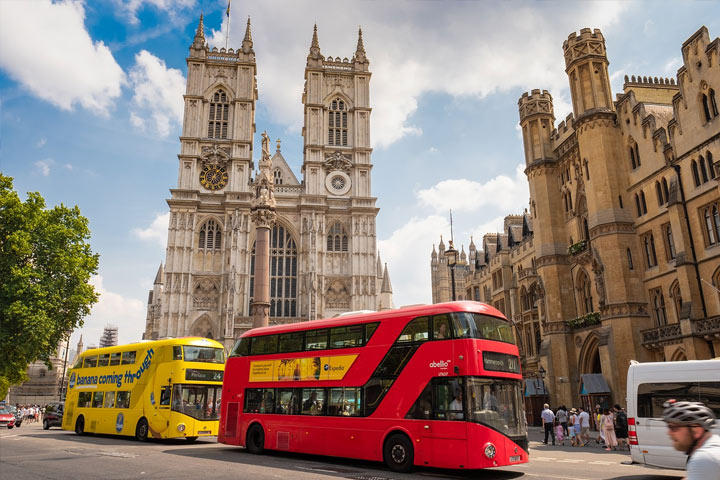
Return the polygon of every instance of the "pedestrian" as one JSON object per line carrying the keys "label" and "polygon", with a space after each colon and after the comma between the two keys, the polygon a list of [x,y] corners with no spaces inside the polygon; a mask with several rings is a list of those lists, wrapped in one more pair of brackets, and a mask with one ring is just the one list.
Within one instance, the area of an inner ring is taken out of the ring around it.
{"label": "pedestrian", "polygon": [[629,452],[628,431],[627,415],[623,408],[619,404],[615,404],[614,408],[615,424],[615,433],[618,443],[618,450],[625,450],[626,447]]}
{"label": "pedestrian", "polygon": [[564,432],[563,427],[557,419],[557,415],[554,423],[555,433],[556,440],[562,445],[564,445]]}
{"label": "pedestrian", "polygon": [[549,404],[546,403],[542,412],[541,417],[544,430],[544,439],[543,443],[546,444],[548,443],[548,435],[552,436],[552,444],[555,445],[555,432],[553,428],[553,423],[555,419],[555,415],[549,407]]}
{"label": "pedestrian", "polygon": [[600,425],[603,413],[600,405],[595,405],[595,411],[593,415],[593,423],[595,428],[598,432],[598,436],[595,438],[596,443],[604,443],[606,442],[605,438],[605,434],[603,429]]}
{"label": "pedestrian", "polygon": [[617,450],[617,442],[614,429],[615,429],[614,418],[613,414],[610,410],[606,408],[603,412],[600,423],[600,427],[605,434],[605,438],[606,446],[605,450]]}
{"label": "pedestrian", "polygon": [[589,438],[590,418],[589,413],[585,411],[583,407],[579,407],[579,412],[580,412],[578,416],[580,423],[581,430],[580,435],[581,446],[587,446],[589,443]]}
{"label": "pedestrian", "polygon": [[559,407],[556,413],[556,416],[563,430],[565,436],[569,435],[568,434],[567,425],[567,420],[568,414],[565,406],[564,405]]}
{"label": "pedestrian", "polygon": [[578,436],[580,432],[580,426],[578,417],[576,409],[572,408],[570,411],[569,424],[570,422],[569,429],[569,437],[570,435],[571,446],[578,446]]}
{"label": "pedestrian", "polygon": [[667,423],[669,436],[675,449],[684,452],[689,456],[686,467],[687,480],[720,480],[720,436],[712,434],[710,430],[716,423],[716,419],[712,411],[704,403],[670,400],[664,404],[663,420]]}

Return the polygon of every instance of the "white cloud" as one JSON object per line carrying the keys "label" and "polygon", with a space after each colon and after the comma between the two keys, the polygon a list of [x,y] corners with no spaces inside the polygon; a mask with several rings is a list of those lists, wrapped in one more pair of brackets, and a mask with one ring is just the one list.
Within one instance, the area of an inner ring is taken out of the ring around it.
{"label": "white cloud", "polygon": [[[252,15],[254,47],[257,53],[260,108],[266,108],[272,120],[296,130],[302,125],[303,108],[299,101],[302,90],[303,71],[312,33],[312,25],[297,21],[309,7],[315,12],[313,19],[317,21],[321,51],[326,56],[351,57],[356,47],[357,37],[347,24],[361,24],[371,72],[372,140],[375,147],[384,147],[407,135],[420,135],[422,131],[411,121],[422,95],[431,92],[444,92],[458,97],[467,96],[482,98],[495,92],[518,88],[547,88],[559,99],[568,88],[562,54],[558,47],[563,35],[588,25],[594,28],[605,28],[615,23],[628,5],[623,2],[585,2],[575,5],[549,3],[499,4],[491,10],[482,2],[445,2],[440,9],[436,2],[385,2],[374,4],[370,10],[365,3],[266,0],[246,6],[242,4],[233,8],[230,46],[239,47],[242,41],[246,15]],[[208,35],[211,44],[220,47],[225,45],[227,21],[224,17],[222,27]],[[568,101],[555,106],[560,119],[569,111]]]}
{"label": "white cloud", "polygon": [[120,294],[107,290],[104,285],[104,280],[101,275],[92,276],[90,281],[99,295],[99,301],[92,308],[90,315],[85,318],[84,325],[80,332],[75,332],[72,341],[76,343],[81,333],[86,347],[92,344],[97,345],[104,328],[107,324],[119,326],[120,344],[141,339],[145,326],[146,306],[142,300],[125,297]]}
{"label": "white cloud", "polygon": [[63,167],[64,168],[69,171],[72,171],[73,169],[73,165],[71,164],[64,164]]}
{"label": "white cloud", "polygon": [[130,120],[134,127],[142,128],[146,123],[146,117],[150,117],[154,123],[157,133],[163,136],[169,135],[172,126],[179,126],[182,122],[184,106],[185,79],[180,70],[172,68],[167,68],[164,61],[144,49],[135,56],[136,62],[129,74],[132,85],[134,89],[133,104],[136,110],[130,112]]}
{"label": "white cloud", "polygon": [[41,148],[45,145],[47,141],[46,138],[42,137],[44,138],[40,138],[36,144],[36,148]]}
{"label": "white cloud", "polygon": [[165,248],[167,241],[168,229],[170,213],[169,212],[164,214],[158,214],[152,222],[150,226],[144,229],[138,228],[132,230],[132,233],[137,237],[145,241],[151,241],[156,243]]}
{"label": "white cloud", "polygon": [[168,14],[173,17],[179,11],[186,9],[195,5],[195,0],[115,0],[118,12],[121,16],[126,18],[132,25],[138,25],[139,21],[137,14],[146,6],[151,6]]}
{"label": "white cloud", "polygon": [[66,0],[54,3],[49,0],[3,2],[0,8],[0,66],[12,77],[35,95],[63,109],[69,110],[79,105],[96,113],[106,115],[113,104],[114,99],[120,96],[125,77],[124,73],[105,44],[100,41],[94,43],[84,25],[85,15],[82,1]]}
{"label": "white cloud", "polygon": [[663,68],[663,72],[667,74],[673,75],[673,78],[677,71],[683,64],[682,57],[678,56],[670,59],[666,62]]}
{"label": "white cloud", "polygon": [[50,175],[51,167],[56,162],[51,158],[46,158],[48,159],[40,160],[36,161],[34,164],[38,169],[43,176],[47,177]]}

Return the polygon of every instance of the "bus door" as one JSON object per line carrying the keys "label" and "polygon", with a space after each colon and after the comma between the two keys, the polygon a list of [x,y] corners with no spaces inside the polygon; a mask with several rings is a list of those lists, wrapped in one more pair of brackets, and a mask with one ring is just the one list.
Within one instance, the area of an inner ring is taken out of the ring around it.
{"label": "bus door", "polygon": [[[172,385],[168,383],[164,385],[156,385],[151,394],[151,401],[150,426],[153,433],[165,434],[170,424],[171,408],[171,401]],[[160,379],[162,377],[158,375],[156,378]]]}
{"label": "bus door", "polygon": [[464,390],[463,379],[452,377],[434,378],[430,384],[431,388],[426,388],[421,395],[418,402],[432,405],[432,411],[429,418],[422,422],[420,456],[426,461],[430,461],[434,466],[442,468],[459,468],[467,466],[467,425],[465,421],[462,395]]}

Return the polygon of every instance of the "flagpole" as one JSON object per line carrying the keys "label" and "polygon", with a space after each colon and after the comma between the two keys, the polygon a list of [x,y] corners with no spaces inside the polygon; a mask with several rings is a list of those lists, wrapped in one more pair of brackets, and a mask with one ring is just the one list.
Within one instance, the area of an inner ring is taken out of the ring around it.
{"label": "flagpole", "polygon": [[228,4],[226,12],[227,17],[228,21],[226,33],[226,43],[225,48],[227,52],[228,46],[228,42],[230,26],[230,4],[231,0],[228,0]]}

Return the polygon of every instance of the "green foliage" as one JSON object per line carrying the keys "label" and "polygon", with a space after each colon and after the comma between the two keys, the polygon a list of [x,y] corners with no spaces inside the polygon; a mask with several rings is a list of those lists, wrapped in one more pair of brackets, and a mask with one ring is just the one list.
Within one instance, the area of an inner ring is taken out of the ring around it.
{"label": "green foliage", "polygon": [[576,329],[599,324],[601,321],[600,313],[596,312],[594,312],[572,319],[564,321],[571,329]]}
{"label": "green foliage", "polygon": [[82,326],[83,320],[98,297],[89,281],[91,275],[97,272],[99,255],[93,254],[87,241],[90,237],[88,220],[80,214],[78,207],[69,208],[61,205],[48,210],[40,193],[31,192],[24,203],[13,189],[12,178],[0,175],[0,398],[4,398],[10,385],[18,384],[25,380],[27,366],[34,361],[50,357],[61,340],[76,328]]}
{"label": "green foliage", "polygon": [[569,246],[568,250],[570,255],[574,255],[581,252],[585,250],[587,243],[585,240],[582,240]]}

